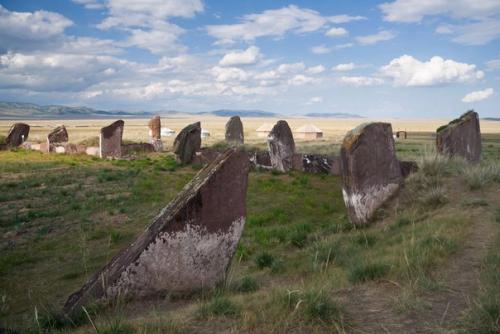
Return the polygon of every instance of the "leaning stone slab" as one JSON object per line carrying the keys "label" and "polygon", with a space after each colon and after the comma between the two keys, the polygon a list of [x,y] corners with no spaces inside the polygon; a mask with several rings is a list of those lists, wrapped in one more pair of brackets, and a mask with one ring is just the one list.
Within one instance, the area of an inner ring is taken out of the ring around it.
{"label": "leaning stone slab", "polygon": [[62,146],[68,142],[68,134],[66,129],[64,125],[57,127],[48,134],[47,139],[47,146],[49,151],[57,151],[55,147]]}
{"label": "leaning stone slab", "polygon": [[459,118],[452,121],[448,124],[437,129],[436,143],[438,152],[452,156],[460,156],[472,162],[479,162],[481,155],[481,135],[479,121],[479,117],[477,113],[473,111],[468,111]]}
{"label": "leaning stone slab", "polygon": [[150,141],[154,148],[154,150],[158,152],[163,150],[163,144],[161,140],[161,121],[160,116],[155,116],[150,120],[148,124],[150,137]]}
{"label": "leaning stone slab", "polygon": [[122,155],[122,140],[124,124],[124,120],[119,120],[106,127],[103,127],[100,132],[100,139],[99,137],[100,149],[99,156],[102,158],[109,158],[107,157],[116,158],[120,158]]}
{"label": "leaning stone slab", "polygon": [[293,135],[291,129],[286,121],[282,120],[278,121],[269,134],[267,139],[271,162],[274,169],[284,172],[290,171],[293,167],[293,162],[295,151],[295,145]]}
{"label": "leaning stone slab", "polygon": [[196,152],[200,150],[201,144],[201,122],[197,122],[187,126],[179,132],[174,141],[173,149],[176,156],[177,161],[183,164],[187,164],[191,162],[194,157]]}
{"label": "leaning stone slab", "polygon": [[5,141],[7,147],[16,147],[20,146],[23,142],[27,140],[29,134],[30,128],[31,127],[27,124],[23,123],[16,123],[11,126],[11,127]]}
{"label": "leaning stone slab", "polygon": [[226,124],[225,129],[225,140],[229,143],[235,145],[240,145],[244,144],[244,136],[243,125],[239,116],[232,116]]}
{"label": "leaning stone slab", "polygon": [[399,161],[401,172],[403,178],[407,178],[410,174],[417,172],[419,169],[417,162],[413,161]]}
{"label": "leaning stone slab", "polygon": [[366,225],[374,215],[376,210],[399,190],[402,179],[400,164],[395,155],[395,147],[391,125],[387,123],[368,123],[359,126],[347,133],[343,141],[341,149],[341,169],[343,184],[343,196],[347,209],[349,220],[356,225]]}
{"label": "leaning stone slab", "polygon": [[68,314],[80,311],[81,307],[98,300],[115,298],[119,296],[138,298],[169,292],[189,292],[201,289],[211,289],[224,279],[244,227],[246,214],[246,194],[249,168],[247,154],[233,149],[229,149],[200,171],[187,186],[159,214],[141,235],[131,245],[116,256],[90,279],[81,289],[70,296],[64,305],[64,311]]}
{"label": "leaning stone slab", "polygon": [[270,156],[268,151],[257,151],[253,152],[249,152],[249,160],[251,164],[254,168],[260,168],[268,170],[271,170],[272,168]]}

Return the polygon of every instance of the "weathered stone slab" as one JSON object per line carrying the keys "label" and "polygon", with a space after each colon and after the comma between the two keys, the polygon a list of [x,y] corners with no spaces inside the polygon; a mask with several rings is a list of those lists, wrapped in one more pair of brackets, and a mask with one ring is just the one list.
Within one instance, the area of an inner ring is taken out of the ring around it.
{"label": "weathered stone slab", "polygon": [[225,138],[228,143],[235,145],[240,145],[244,144],[244,136],[243,125],[239,116],[232,116],[226,124],[225,129]]}
{"label": "weathered stone slab", "polygon": [[333,160],[330,156],[324,155],[305,154],[302,156],[303,170],[309,173],[324,173],[328,174],[331,173],[332,163],[333,165]]}
{"label": "weathered stone slab", "polygon": [[479,117],[477,113],[473,111],[468,111],[459,118],[452,121],[448,124],[437,129],[436,143],[438,152],[452,156],[460,156],[472,162],[477,162],[480,160],[482,147],[481,146],[481,134],[480,130]]}
{"label": "weathered stone slab", "polygon": [[407,178],[410,174],[417,172],[419,169],[417,162],[413,161],[399,161],[401,172],[403,178]]}
{"label": "weathered stone slab", "polygon": [[122,155],[122,140],[124,124],[124,120],[119,120],[106,127],[103,127],[100,132],[100,149],[99,156],[102,158],[106,158],[110,157],[115,158],[120,158]]}
{"label": "weathered stone slab", "polygon": [[[57,127],[48,134],[47,139],[47,143],[48,151],[55,151],[57,152],[56,148],[59,146],[62,146],[68,142],[68,134],[66,129],[64,125]],[[61,152],[62,148],[61,150],[60,148],[58,153],[64,153],[66,151],[62,152]]]}
{"label": "weathered stone slab", "polygon": [[31,127],[27,124],[23,123],[16,123],[11,126],[11,127],[7,136],[5,140],[5,143],[7,147],[16,147],[20,146],[23,142],[27,140],[29,134],[30,128]]}
{"label": "weathered stone slab", "polygon": [[197,122],[187,126],[179,132],[174,141],[173,149],[176,156],[177,161],[183,164],[187,164],[191,162],[195,156],[195,152],[199,151],[201,146],[201,122]]}
{"label": "weathered stone slab", "polygon": [[378,208],[398,191],[402,182],[402,178],[400,164],[395,155],[395,147],[391,125],[387,123],[370,123],[363,124],[348,132],[343,141],[341,149],[341,166],[343,185],[343,195],[350,221],[356,225],[363,225],[369,222]]}
{"label": "weathered stone slab", "polygon": [[160,116],[155,116],[150,120],[148,124],[150,131],[149,130],[150,137],[150,141],[153,146],[155,151],[159,152],[163,150],[163,144],[161,140],[161,121]]}
{"label": "weathered stone slab", "polygon": [[200,164],[208,164],[215,160],[215,159],[222,153],[218,151],[211,148],[201,148],[200,151],[196,152],[194,157],[193,159],[193,163]]}
{"label": "weathered stone slab", "polygon": [[249,155],[249,160],[253,167],[258,168],[268,169],[272,169],[272,167],[269,152],[267,151],[262,151],[264,152],[258,151],[254,151],[256,152],[250,152]]}
{"label": "weathered stone slab", "polygon": [[91,302],[96,300],[121,296],[130,297],[145,297],[167,292],[189,292],[201,289],[211,289],[225,278],[226,272],[234,253],[245,223],[246,213],[246,195],[249,165],[247,155],[235,149],[229,149],[200,171],[188,185],[159,214],[135,242],[121,252],[91,278],[81,289],[70,296],[64,307],[65,312],[71,314]]}
{"label": "weathered stone slab", "polygon": [[286,121],[282,120],[278,121],[269,134],[267,139],[271,162],[274,169],[284,172],[290,171],[293,167],[293,159],[295,151],[295,145],[293,135],[291,129]]}

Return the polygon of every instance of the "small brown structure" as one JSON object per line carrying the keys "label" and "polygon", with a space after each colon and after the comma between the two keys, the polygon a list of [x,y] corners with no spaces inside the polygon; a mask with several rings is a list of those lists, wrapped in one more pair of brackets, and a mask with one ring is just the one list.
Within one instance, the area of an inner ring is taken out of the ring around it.
{"label": "small brown structure", "polygon": [[292,132],[287,122],[283,120],[278,121],[269,134],[267,140],[271,163],[274,169],[284,172],[290,171],[293,167],[293,160],[295,152],[295,144]]}
{"label": "small brown structure", "polygon": [[407,132],[405,131],[397,131],[396,134],[396,138],[400,138],[407,139]]}
{"label": "small brown structure", "polygon": [[315,139],[322,138],[323,136],[323,131],[316,126],[311,124],[306,125],[302,126],[295,130],[294,134],[295,138],[304,139]]}
{"label": "small brown structure", "polygon": [[224,279],[244,227],[246,216],[246,196],[249,166],[247,154],[235,149],[229,149],[200,171],[193,179],[154,219],[152,223],[132,244],[117,255],[103,268],[92,276],[82,288],[70,296],[63,307],[66,314],[73,314],[95,300],[112,299],[119,296],[137,298],[173,292],[190,292],[202,289],[211,289]]}
{"label": "small brown structure", "polygon": [[378,208],[398,191],[403,180],[400,163],[395,156],[395,147],[391,124],[387,123],[369,123],[360,125],[346,134],[341,147],[341,169],[343,184],[343,196],[347,209],[349,220],[356,225],[365,225],[371,220]]}
{"label": "small brown structure", "polygon": [[244,144],[244,136],[243,125],[239,116],[232,116],[226,124],[225,129],[225,138],[228,143],[235,145],[240,145]]}
{"label": "small brown structure", "polygon": [[480,162],[482,148],[480,127],[478,114],[471,110],[460,116],[461,117],[452,121],[448,124],[437,129],[436,140],[437,149],[441,154],[445,154],[451,157],[456,156],[460,156],[472,162]]}
{"label": "small brown structure", "polygon": [[181,130],[174,140],[173,149],[176,156],[177,161],[183,164],[187,164],[192,161],[196,152],[200,150],[201,144],[201,122],[197,122],[187,126]]}
{"label": "small brown structure", "polygon": [[155,116],[149,121],[148,126],[149,128],[150,142],[153,146],[155,151],[162,151],[163,149],[163,145],[161,139],[161,121],[160,116]]}
{"label": "small brown structure", "polygon": [[20,146],[23,142],[27,140],[29,134],[30,128],[29,124],[23,123],[16,123],[12,125],[6,138],[5,141],[7,147],[16,147]]}
{"label": "small brown structure", "polygon": [[103,127],[100,132],[99,143],[99,156],[102,158],[120,158],[122,155],[122,140],[124,125],[124,120],[118,120],[106,127]]}

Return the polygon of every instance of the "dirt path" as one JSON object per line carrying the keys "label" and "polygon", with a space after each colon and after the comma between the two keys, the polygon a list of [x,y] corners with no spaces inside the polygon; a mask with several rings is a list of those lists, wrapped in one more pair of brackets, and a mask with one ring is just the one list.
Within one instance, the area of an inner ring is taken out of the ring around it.
{"label": "dirt path", "polygon": [[[438,291],[427,292],[419,296],[423,306],[413,311],[405,312],[397,312],[394,308],[394,299],[401,294],[401,288],[396,283],[386,282],[372,282],[354,287],[342,293],[341,300],[345,306],[351,322],[352,327],[347,331],[351,333],[433,333],[440,329],[451,328],[467,308],[478,290],[481,264],[495,238],[495,227],[491,222],[480,219],[475,219],[463,248],[451,259],[447,266],[438,271],[438,275],[445,284],[445,288]],[[477,215],[471,215],[473,219]]]}

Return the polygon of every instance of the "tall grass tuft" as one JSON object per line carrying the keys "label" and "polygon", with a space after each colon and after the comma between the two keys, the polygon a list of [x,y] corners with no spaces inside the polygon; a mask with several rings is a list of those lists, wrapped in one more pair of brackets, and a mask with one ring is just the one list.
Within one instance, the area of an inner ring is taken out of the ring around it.
{"label": "tall grass tuft", "polygon": [[484,165],[469,165],[462,169],[462,173],[465,180],[470,190],[478,190],[483,188],[487,185],[493,182],[500,182],[500,165],[496,164],[486,164]]}
{"label": "tall grass tuft", "polygon": [[419,196],[419,201],[423,206],[431,208],[437,208],[447,203],[448,201],[445,189],[441,187],[433,187],[423,192]]}

